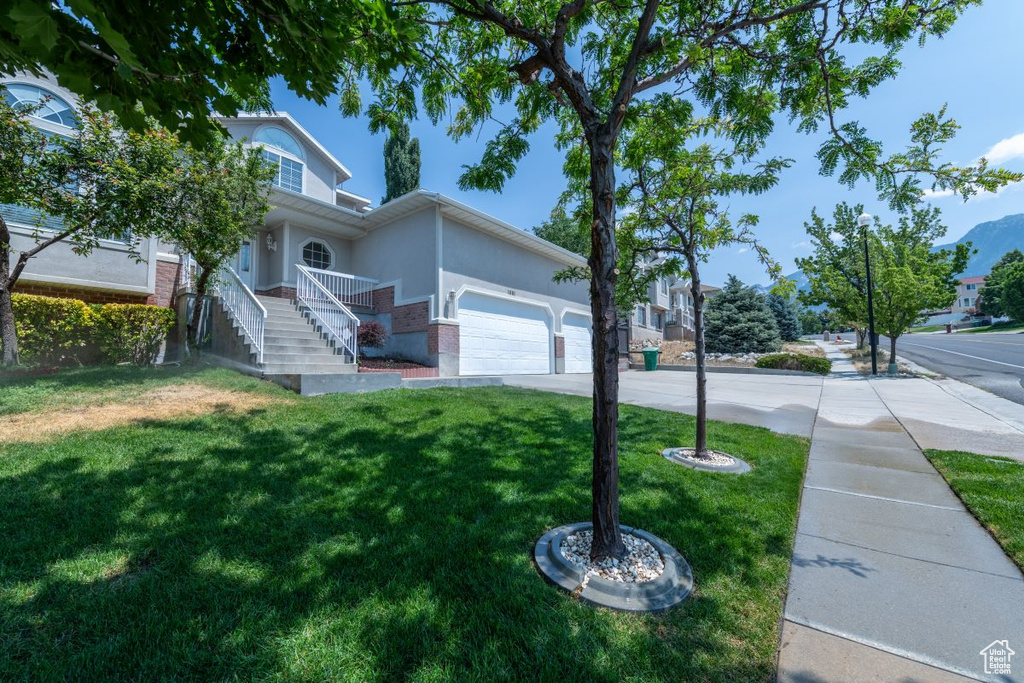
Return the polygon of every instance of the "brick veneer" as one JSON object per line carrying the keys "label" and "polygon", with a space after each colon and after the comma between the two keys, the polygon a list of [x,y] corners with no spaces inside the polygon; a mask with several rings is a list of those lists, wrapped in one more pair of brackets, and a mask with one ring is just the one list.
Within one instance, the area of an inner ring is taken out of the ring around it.
{"label": "brick veneer", "polygon": [[181,267],[180,263],[161,261],[156,262],[155,293],[147,298],[147,304],[165,307],[174,307],[179,275]]}
{"label": "brick veneer", "polygon": [[80,300],[90,304],[119,303],[144,304],[148,302],[148,297],[143,294],[122,293],[93,290],[61,285],[51,285],[23,282],[19,282],[14,289],[14,293],[63,298],[71,298]]}
{"label": "brick veneer", "polygon": [[400,372],[403,379],[420,378],[430,378],[439,376],[439,369],[434,367],[393,369],[379,368],[367,368],[359,367],[358,373]]}
{"label": "brick veneer", "polygon": [[427,339],[427,352],[432,355],[441,354],[460,354],[460,346],[459,327],[454,325],[440,324],[429,325]]}
{"label": "brick veneer", "polygon": [[565,358],[565,342],[564,337],[560,336],[554,336],[555,346],[555,358]]}
{"label": "brick veneer", "polygon": [[290,287],[278,287],[267,290],[256,290],[255,294],[291,300],[296,300],[297,292],[296,288]]}
{"label": "brick veneer", "polygon": [[375,314],[391,314],[391,333],[396,334],[427,331],[429,326],[429,303],[425,301],[398,306],[394,305],[394,287],[386,287],[372,291],[373,303]]}

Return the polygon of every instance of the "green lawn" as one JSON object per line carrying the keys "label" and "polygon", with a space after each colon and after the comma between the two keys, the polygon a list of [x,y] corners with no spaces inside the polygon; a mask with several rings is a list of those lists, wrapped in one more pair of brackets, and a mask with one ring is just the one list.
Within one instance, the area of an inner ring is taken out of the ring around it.
{"label": "green lawn", "polygon": [[928,333],[937,332],[945,329],[945,325],[928,325],[926,326],[914,327],[908,328],[907,333]]}
{"label": "green lawn", "polygon": [[962,330],[958,333],[976,333],[1001,332],[1024,331],[1024,323],[1012,321],[996,323],[992,325]]}
{"label": "green lawn", "polygon": [[1024,570],[1024,463],[1012,459],[984,456],[965,452],[928,450],[926,455],[970,510],[992,534],[1015,563]]}
{"label": "green lawn", "polygon": [[6,407],[92,400],[126,380],[144,384],[196,382],[267,394],[272,400],[257,410],[145,422],[38,442],[0,444],[0,669],[7,680],[43,679],[440,680],[602,680],[771,681],[808,441],[755,428],[712,423],[711,444],[750,460],[755,470],[741,477],[703,473],[671,464],[659,456],[662,447],[692,442],[693,418],[647,409],[623,407],[621,425],[621,519],[668,539],[693,565],[697,588],[689,601],[662,616],[636,616],[587,607],[544,583],[531,564],[531,546],[544,531],[558,524],[590,518],[590,400],[507,388],[425,390],[300,399],[228,372],[159,371],[87,372],[3,385]]}

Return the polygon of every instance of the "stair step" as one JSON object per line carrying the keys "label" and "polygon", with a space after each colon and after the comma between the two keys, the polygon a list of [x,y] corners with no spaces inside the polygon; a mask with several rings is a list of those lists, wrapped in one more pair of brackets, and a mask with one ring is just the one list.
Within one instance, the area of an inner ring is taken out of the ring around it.
{"label": "stair step", "polygon": [[294,352],[318,349],[328,349],[333,351],[334,347],[330,345],[327,341],[319,336],[312,337],[299,337],[269,336],[264,337],[264,347],[265,353],[272,349],[284,352],[290,350]]}
{"label": "stair step", "polygon": [[265,362],[263,369],[264,374],[332,374],[353,373],[357,372],[357,367],[354,363],[344,364],[312,363],[269,363]]}
{"label": "stair step", "polygon": [[273,345],[269,345],[264,348],[264,360],[270,362],[282,362],[305,358],[315,358],[317,362],[326,359],[343,358],[343,354],[336,352],[333,348],[325,346],[317,348],[299,348],[291,346]]}
{"label": "stair step", "polygon": [[267,320],[264,329],[266,334],[272,331],[293,331],[297,332],[308,331],[315,331],[316,326],[302,319],[292,321]]}

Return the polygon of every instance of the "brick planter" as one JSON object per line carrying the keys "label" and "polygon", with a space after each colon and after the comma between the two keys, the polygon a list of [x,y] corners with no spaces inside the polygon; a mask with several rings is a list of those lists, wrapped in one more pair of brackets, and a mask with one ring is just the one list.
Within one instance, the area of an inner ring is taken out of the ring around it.
{"label": "brick planter", "polygon": [[368,368],[360,367],[358,373],[371,373],[396,372],[400,373],[403,379],[422,378],[430,378],[439,376],[438,368],[429,367],[396,369],[378,368]]}

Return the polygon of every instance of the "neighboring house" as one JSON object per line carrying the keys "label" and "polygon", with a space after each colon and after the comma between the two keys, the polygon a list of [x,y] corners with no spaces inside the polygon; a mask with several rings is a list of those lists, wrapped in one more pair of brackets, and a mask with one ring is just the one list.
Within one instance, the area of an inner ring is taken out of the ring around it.
{"label": "neighboring house", "polygon": [[966,277],[959,280],[957,287],[957,299],[953,304],[950,311],[952,313],[972,314],[976,313],[980,293],[984,288],[985,276],[976,276],[974,277]]}
{"label": "neighboring house", "polygon": [[[685,340],[691,342],[694,338],[694,304],[691,289],[691,282],[687,279],[678,279],[670,287],[671,310],[665,330],[665,339],[672,341]],[[701,288],[706,300],[711,298],[721,290],[717,287],[702,284]]]}
{"label": "neighboring house", "polygon": [[627,339],[634,343],[650,342],[654,343],[659,342],[663,339],[670,312],[670,295],[669,290],[670,284],[674,278],[666,276],[655,279],[650,283],[647,293],[647,301],[636,306],[620,323],[620,348],[625,350]]}
{"label": "neighboring house", "polygon": [[[441,194],[419,190],[372,209],[370,201],[343,188],[353,174],[287,113],[220,118],[232,137],[263,148],[267,160],[277,168],[266,224],[249,240],[244,240],[219,290],[210,325],[214,352],[272,375],[355,372],[356,330],[360,321],[377,320],[389,333],[387,347],[373,353],[401,357],[436,368],[439,376],[589,372],[591,368],[589,293],[586,283],[555,283],[552,276],[568,266],[585,266],[586,259]],[[125,241],[104,240],[88,258],[75,255],[67,244],[53,245],[31,261],[16,291],[81,298],[90,302],[127,301],[175,307],[185,315],[192,273],[190,259],[154,239],[140,242],[141,263],[128,258]],[[48,80],[20,76],[1,79],[8,97],[22,102],[50,98],[37,125],[60,134],[74,129],[74,96]],[[31,239],[32,220],[13,220],[14,250]]]}

